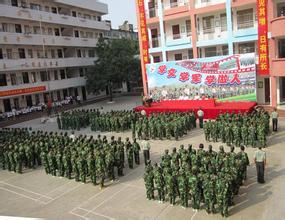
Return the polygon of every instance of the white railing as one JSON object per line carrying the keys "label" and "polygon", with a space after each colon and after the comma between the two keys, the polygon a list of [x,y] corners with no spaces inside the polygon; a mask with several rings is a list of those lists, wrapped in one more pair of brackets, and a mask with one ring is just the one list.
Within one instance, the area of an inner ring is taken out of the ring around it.
{"label": "white railing", "polygon": [[227,1],[225,0],[196,0],[195,4],[195,8],[199,8],[208,6],[217,4],[224,3]]}
{"label": "white railing", "polygon": [[186,32],[188,33],[183,33],[171,35],[166,37],[166,40],[169,41],[177,40],[181,39],[185,39],[190,38],[191,40],[191,32]]}
{"label": "white railing", "polygon": [[242,29],[253,28],[254,26],[255,21],[254,20],[254,14],[247,14],[243,15],[238,15],[237,18],[237,29]]}
{"label": "white railing", "polygon": [[161,37],[155,37],[157,38],[152,38],[150,42],[150,48],[157,48],[161,46]]}

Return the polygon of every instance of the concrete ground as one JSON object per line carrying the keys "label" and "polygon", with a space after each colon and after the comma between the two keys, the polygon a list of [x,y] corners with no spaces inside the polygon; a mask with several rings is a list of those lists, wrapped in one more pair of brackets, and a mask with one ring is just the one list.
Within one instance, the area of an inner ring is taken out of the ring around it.
{"label": "concrete ground", "polygon": [[[204,210],[193,212],[192,208],[184,209],[178,205],[173,207],[168,203],[160,204],[156,201],[150,201],[146,199],[143,178],[144,166],[140,165],[131,170],[125,169],[125,176],[112,183],[107,183],[107,187],[102,190],[90,183],[86,184],[77,183],[73,180],[46,175],[41,167],[35,170],[27,170],[21,175],[0,170],[0,216],[15,216],[52,219],[62,219],[71,220],[76,219],[115,220],[182,220],[187,219],[191,220],[208,219],[222,219],[221,215],[207,215]],[[240,190],[239,194],[235,199],[235,206],[231,207],[229,219],[244,220],[254,219],[259,220],[277,220],[284,219],[285,213],[284,205],[285,197],[285,162],[283,158],[285,154],[285,119],[280,119],[280,130],[268,138],[269,147],[265,149],[268,159],[268,165],[266,169],[266,183],[262,185],[256,182],[256,174],[254,164],[248,168],[248,179],[246,183]],[[151,161],[158,161],[165,149],[170,149],[175,146],[191,143],[197,148],[199,143],[206,143],[201,130],[197,128],[179,141],[151,141]],[[84,108],[98,108],[102,107],[107,111],[111,109],[130,109],[140,104],[138,97],[121,97],[116,99],[114,103],[101,102]],[[40,124],[40,118],[32,121],[20,124],[13,127],[22,127],[31,126],[36,130],[57,131],[57,126],[54,120],[49,121],[45,124]],[[97,135],[88,128],[80,132],[76,132],[76,136],[80,133],[91,135]],[[130,131],[122,134],[106,133],[108,137],[112,135],[126,137],[131,135]],[[252,162],[254,149],[246,148]],[[216,150],[221,143],[213,143]]]}

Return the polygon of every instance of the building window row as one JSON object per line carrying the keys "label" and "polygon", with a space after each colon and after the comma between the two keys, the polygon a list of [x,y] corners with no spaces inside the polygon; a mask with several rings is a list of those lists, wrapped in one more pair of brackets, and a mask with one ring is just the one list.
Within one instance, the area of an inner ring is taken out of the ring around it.
{"label": "building window row", "polygon": [[76,57],[81,58],[91,58],[95,57],[95,49],[48,49],[50,48],[43,50],[42,48],[40,49],[17,48],[12,48],[14,49],[8,48],[0,48],[0,59],[31,59],[36,58],[40,59],[47,58],[49,59],[64,58]]}
{"label": "building window row", "polygon": [[19,1],[20,0],[11,0],[11,6],[18,7],[26,8],[30,8],[32,10],[44,11],[50,13],[63,15],[68,16],[77,17],[83,19],[99,21],[99,22],[103,20],[102,19],[101,15],[91,14],[82,11],[72,10],[66,8],[55,6],[42,5],[37,3],[29,3],[23,0]]}

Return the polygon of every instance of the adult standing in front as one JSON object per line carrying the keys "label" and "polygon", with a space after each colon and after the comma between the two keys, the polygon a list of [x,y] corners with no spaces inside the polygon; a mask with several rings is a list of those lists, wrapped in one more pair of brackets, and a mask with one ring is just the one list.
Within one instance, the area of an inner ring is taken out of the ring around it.
{"label": "adult standing in front", "polygon": [[255,152],[254,157],[254,163],[256,164],[257,174],[257,179],[258,183],[265,183],[264,176],[264,172],[266,164],[266,155],[265,151],[263,151],[261,146],[259,146],[257,151]]}
{"label": "adult standing in front", "polygon": [[277,132],[278,120],[279,115],[276,108],[274,108],[273,112],[271,114],[272,120],[273,132]]}
{"label": "adult standing in front", "polygon": [[150,144],[146,139],[145,133],[144,135],[143,133],[142,138],[141,146],[143,150],[144,158],[145,165],[147,165],[147,162],[150,158]]}
{"label": "adult standing in front", "polygon": [[199,110],[197,112],[198,117],[199,121],[199,124],[200,128],[204,128],[203,127],[204,113],[202,109],[200,107]]}

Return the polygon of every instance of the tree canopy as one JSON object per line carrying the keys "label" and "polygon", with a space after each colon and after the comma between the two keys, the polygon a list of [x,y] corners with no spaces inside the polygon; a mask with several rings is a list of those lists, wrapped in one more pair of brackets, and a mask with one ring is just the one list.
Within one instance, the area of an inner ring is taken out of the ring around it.
{"label": "tree canopy", "polygon": [[139,53],[138,46],[138,42],[128,39],[115,39],[109,40],[102,38],[100,38],[97,44],[96,49],[97,60],[95,61],[94,66],[90,67],[87,73],[87,88],[89,92],[97,92],[104,89],[108,88],[110,93],[112,93],[112,83],[118,83],[141,80],[141,73],[140,60],[134,57]]}

